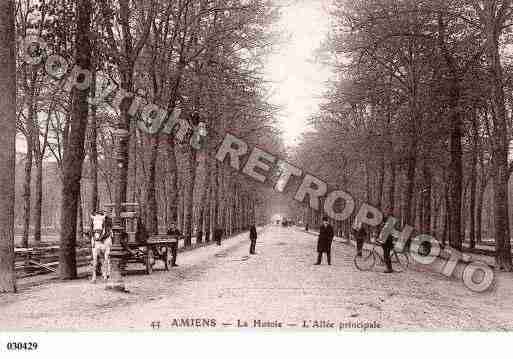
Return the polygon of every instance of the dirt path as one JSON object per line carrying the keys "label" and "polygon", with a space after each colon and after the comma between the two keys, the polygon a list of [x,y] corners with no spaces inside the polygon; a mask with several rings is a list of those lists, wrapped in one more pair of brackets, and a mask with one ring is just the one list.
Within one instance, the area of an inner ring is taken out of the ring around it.
{"label": "dirt path", "polygon": [[137,274],[125,278],[130,293],[124,294],[105,291],[102,283],[92,284],[85,280],[51,283],[25,290],[21,294],[0,296],[0,329],[76,330],[124,330],[135,329],[152,330],[151,323],[158,324],[161,330],[179,330],[180,319],[206,319],[208,323],[216,322],[216,328],[236,328],[238,320],[252,327],[256,321],[269,326],[281,324],[284,328],[299,329],[305,324],[311,326],[317,321],[333,322],[337,328],[340,323],[378,323],[382,329],[488,329],[497,330],[513,328],[513,281],[510,275],[499,275],[497,288],[491,293],[477,294],[468,290],[458,280],[450,280],[438,274],[413,271],[389,275],[379,272],[358,272],[352,262],[354,249],[346,244],[334,243],[333,265],[312,266],[315,259],[315,238],[298,230],[271,226],[260,235],[255,256],[247,256],[249,244],[246,234],[226,241],[222,247],[211,246],[184,253],[179,258],[180,267],[169,272],[158,271],[149,276]]}

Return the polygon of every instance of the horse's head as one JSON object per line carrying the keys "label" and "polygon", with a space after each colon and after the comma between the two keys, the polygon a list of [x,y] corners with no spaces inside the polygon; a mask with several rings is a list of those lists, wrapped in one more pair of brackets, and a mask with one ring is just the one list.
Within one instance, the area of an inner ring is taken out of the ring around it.
{"label": "horse's head", "polygon": [[95,241],[96,240],[101,240],[102,236],[106,233],[107,228],[106,227],[106,220],[107,216],[103,214],[92,214],[90,218],[91,218],[91,234]]}

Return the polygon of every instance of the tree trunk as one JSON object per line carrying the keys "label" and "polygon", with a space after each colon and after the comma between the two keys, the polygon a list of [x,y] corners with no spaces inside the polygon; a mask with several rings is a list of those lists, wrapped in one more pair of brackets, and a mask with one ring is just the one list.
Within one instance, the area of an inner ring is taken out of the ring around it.
{"label": "tree trunk", "polygon": [[470,186],[470,181],[465,182],[467,183],[464,182],[463,187],[462,202],[461,213],[461,229],[462,243],[466,243],[466,239],[467,217],[467,203],[468,203],[467,199]]}
{"label": "tree trunk", "polygon": [[451,97],[452,99],[451,108],[452,114],[450,120],[450,153],[449,176],[448,182],[449,184],[449,194],[450,198],[449,205],[449,243],[451,247],[461,251],[462,247],[461,220],[462,186],[463,169],[462,166],[462,125],[461,114],[459,108],[459,84],[453,84]]}
{"label": "tree trunk", "polygon": [[[61,279],[72,279],[77,277],[76,256],[76,231],[78,204],[80,193],[80,183],[84,158],[84,143],[88,117],[88,92],[73,88],[72,93],[73,101],[71,123],[72,130],[69,134],[68,143],[65,150],[63,164],[63,181],[61,215],[61,224],[59,266]],[[89,34],[91,10],[92,6],[90,0],[79,0],[77,4],[77,31],[75,48],[76,63],[83,69],[90,69],[91,55],[90,38]]]}
{"label": "tree trunk", "polygon": [[195,165],[194,202],[194,221],[197,225],[196,232],[196,238],[198,243],[203,242],[203,236],[206,231],[204,227],[204,222],[206,202],[206,197],[207,199],[210,184],[209,177],[209,171],[210,162],[208,157],[206,151],[199,151],[192,157],[196,157]]}
{"label": "tree trunk", "polygon": [[[493,16],[490,16],[489,21],[486,25],[487,45],[486,49],[491,82],[492,82],[492,97],[494,131],[492,141],[492,164],[494,199],[494,220],[496,251],[496,261],[499,267],[507,271],[513,270],[509,229],[508,188],[509,173],[508,168],[509,141],[503,80],[503,73],[499,49],[499,43],[500,31],[496,30],[497,25],[494,20]],[[485,8],[488,14],[495,11],[491,4],[486,4]]]}
{"label": "tree trunk", "polygon": [[1,113],[0,122],[0,169],[0,203],[2,210],[0,217],[0,293],[11,292],[16,292],[16,286],[14,260],[14,230],[15,154],[16,118],[16,60],[15,23],[14,0],[5,0],[0,3],[0,94],[0,109]]}
{"label": "tree trunk", "polygon": [[158,215],[157,210],[156,187],[156,166],[159,144],[159,139],[157,135],[150,135],[147,141],[146,151],[148,152],[147,170],[146,177],[146,219],[145,223],[148,234],[158,234]]}
{"label": "tree trunk", "polygon": [[195,180],[195,169],[194,156],[190,148],[186,145],[181,144],[177,146],[179,159],[179,162],[182,168],[182,187],[183,191],[182,195],[183,199],[183,223],[184,245],[188,247],[192,245],[193,207],[194,184]]}
{"label": "tree trunk", "polygon": [[[41,242],[42,211],[43,198],[43,155],[40,149],[36,151],[36,181],[35,185],[34,216],[34,238],[35,246],[39,246]],[[39,141],[36,141],[37,149],[40,146]]]}
{"label": "tree trunk", "polygon": [[385,167],[385,161],[384,152],[382,152],[380,156],[380,162],[379,175],[378,182],[377,197],[376,206],[381,209],[383,204],[382,202],[383,196],[384,187]]}
{"label": "tree trunk", "polygon": [[417,109],[416,81],[413,78],[412,83],[414,84],[409,104],[411,113],[411,116],[408,123],[408,134],[409,138],[406,168],[406,187],[403,211],[404,221],[403,225],[412,224],[412,221],[415,221],[415,207],[413,203],[414,199],[415,174],[417,162],[417,142],[416,138],[417,134],[416,132],[417,126],[416,124],[419,113]]}
{"label": "tree trunk", "polygon": [[511,254],[511,247],[509,233],[509,221],[507,197],[508,197],[508,175],[507,158],[507,153],[497,153],[500,151],[497,151],[492,162],[493,175],[494,219],[495,238],[496,248],[496,262],[501,270],[512,271]]}
{"label": "tree trunk", "polygon": [[211,184],[211,178],[209,178],[210,174],[207,178],[208,187],[205,202],[205,207],[203,212],[204,222],[204,232],[205,232],[204,236],[205,242],[209,242],[210,241],[211,231],[211,202],[212,192],[210,182]]}
{"label": "tree trunk", "polygon": [[[134,202],[140,202],[138,199],[138,195],[140,188],[138,185],[138,167],[143,165],[142,160],[140,164],[138,153],[140,149],[136,126],[130,126],[129,129],[130,134],[129,138],[128,149],[128,162],[129,160],[128,169],[128,174],[130,181],[129,185],[128,183],[127,196]],[[145,212],[141,212],[144,217]]]}
{"label": "tree trunk", "polygon": [[431,234],[431,215],[432,215],[431,211],[432,207],[431,203],[432,191],[432,178],[431,171],[428,165],[424,163],[423,171],[424,183],[425,185],[422,194],[422,207],[423,205],[422,212],[423,217],[422,220],[422,232],[425,234]]}
{"label": "tree trunk", "polygon": [[177,225],[179,229],[183,232],[184,216],[184,194],[183,196],[184,188],[182,182],[180,178],[178,189],[178,196],[177,200],[178,204],[177,213]]}
{"label": "tree trunk", "polygon": [[[89,155],[90,167],[91,192],[90,201],[90,208],[93,213],[98,209],[99,204],[98,183],[98,157],[97,134],[97,106],[93,105],[91,109],[92,113],[91,115],[90,128],[90,151]],[[93,74],[93,78],[91,86],[91,97],[94,98],[95,97],[96,79],[96,70]]]}
{"label": "tree trunk", "polygon": [[225,234],[227,229],[226,224],[226,188],[225,169],[222,164],[219,167],[219,171],[218,176],[219,180],[218,189],[219,214],[219,224]]}
{"label": "tree trunk", "polygon": [[[29,246],[30,225],[31,213],[31,185],[33,157],[33,140],[31,134],[30,135],[31,130],[27,128],[26,145],[27,143],[27,152],[25,160],[24,172],[23,195],[22,194],[24,204],[23,211],[23,227],[22,242],[22,246],[26,248]],[[32,121],[30,113],[33,111],[29,111],[29,119],[27,122]]]}
{"label": "tree trunk", "polygon": [[367,164],[366,163],[364,167],[365,169],[365,183],[366,201],[367,203],[371,203],[371,193],[370,174],[369,165]]}
{"label": "tree trunk", "polygon": [[406,190],[404,204],[404,224],[412,224],[412,220],[415,220],[414,215],[412,219],[412,215],[415,208],[413,203],[414,199],[413,192],[415,181],[416,158],[415,151],[414,145],[410,152],[409,157],[407,162],[406,185]]}
{"label": "tree trunk", "polygon": [[204,224],[204,204],[202,203],[199,208],[198,213],[197,219],[196,238],[196,243],[201,243],[203,242]]}
{"label": "tree trunk", "polygon": [[216,160],[213,167],[212,176],[212,193],[211,198],[212,202],[212,219],[211,221],[213,230],[219,228],[219,168],[219,164]]}
{"label": "tree trunk", "polygon": [[82,195],[80,194],[78,198],[78,202],[77,221],[77,240],[80,241],[82,240],[84,235],[83,230],[84,226],[83,219],[83,206]]}
{"label": "tree trunk", "polygon": [[476,217],[476,244],[482,244],[482,237],[483,211],[484,199],[484,195],[486,188],[486,181],[484,173],[481,174],[481,179],[479,191],[477,200]]}
{"label": "tree trunk", "polygon": [[476,201],[477,179],[477,172],[479,144],[479,134],[477,121],[477,117],[475,113],[473,113],[472,118],[472,129],[473,147],[472,154],[470,180],[470,209],[469,213],[470,225],[469,237],[470,243],[469,245],[471,249],[475,249],[476,239]]}
{"label": "tree trunk", "polygon": [[176,223],[177,219],[178,201],[178,182],[176,160],[174,146],[174,141],[170,135],[167,140],[167,151],[168,181],[169,185],[168,189],[168,202],[167,204],[169,213],[168,216],[170,222]]}
{"label": "tree trunk", "polygon": [[393,214],[395,211],[395,196],[396,176],[396,168],[395,164],[392,160],[390,163],[390,170],[391,176],[389,189],[388,194],[388,209],[390,214]]}
{"label": "tree trunk", "polygon": [[414,227],[419,228],[417,225],[416,221],[418,216],[417,217],[418,211],[417,212],[418,206],[419,203],[420,205],[420,193],[418,197],[416,194],[412,194],[411,205],[411,211],[410,218],[410,222],[405,222],[408,223]]}
{"label": "tree trunk", "polygon": [[439,232],[441,212],[442,203],[442,199],[441,195],[437,197],[439,198],[433,198],[433,202],[434,210],[432,217],[431,223],[432,223],[430,231],[433,235],[434,237],[438,239],[440,234]]}
{"label": "tree trunk", "polygon": [[449,224],[450,218],[449,212],[450,210],[449,185],[447,183],[445,187],[444,204],[444,209],[445,207],[444,214],[443,226],[442,237],[442,243],[444,247],[447,243],[447,239],[449,230],[450,222]]}

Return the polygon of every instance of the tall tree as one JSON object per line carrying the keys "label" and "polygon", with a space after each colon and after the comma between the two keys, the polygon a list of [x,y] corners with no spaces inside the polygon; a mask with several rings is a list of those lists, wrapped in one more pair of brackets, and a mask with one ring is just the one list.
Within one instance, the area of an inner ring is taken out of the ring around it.
{"label": "tall tree", "polygon": [[0,142],[0,204],[2,208],[0,216],[0,292],[16,292],[16,287],[14,265],[14,194],[15,160],[16,112],[16,57],[14,0],[5,0],[0,3],[0,92],[3,96],[0,96]]}
{"label": "tall tree", "polygon": [[[64,153],[63,164],[63,176],[61,218],[60,248],[59,261],[60,275],[61,279],[72,279],[77,277],[76,258],[76,234],[78,206],[80,202],[82,169],[85,155],[84,144],[88,119],[89,105],[87,101],[90,92],[73,87],[72,92],[73,101],[69,137]],[[76,6],[76,17],[77,21],[75,47],[75,63],[86,71],[91,69],[90,27],[92,5],[90,0],[78,0]]]}
{"label": "tall tree", "polygon": [[474,0],[472,2],[477,13],[482,31],[485,39],[485,49],[491,92],[492,90],[490,101],[493,114],[491,127],[492,131],[492,159],[491,163],[493,176],[494,202],[494,221],[496,252],[496,261],[501,269],[513,270],[510,237],[508,199],[508,184],[510,173],[508,169],[508,161],[510,141],[508,130],[508,120],[506,112],[503,69],[499,47],[501,38],[509,24],[513,14],[513,5],[511,0],[490,0],[482,1]]}

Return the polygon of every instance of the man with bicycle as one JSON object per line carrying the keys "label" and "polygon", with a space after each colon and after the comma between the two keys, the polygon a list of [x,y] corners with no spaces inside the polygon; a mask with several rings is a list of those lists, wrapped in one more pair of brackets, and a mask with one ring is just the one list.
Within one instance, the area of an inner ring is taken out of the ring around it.
{"label": "man with bicycle", "polygon": [[[397,221],[390,215],[386,215],[381,224],[377,225],[373,224],[377,232],[371,230],[373,239],[370,248],[361,256],[357,248],[357,254],[354,258],[354,263],[357,269],[364,271],[371,270],[376,265],[376,260],[380,260],[386,267],[385,273],[391,273],[395,272],[392,267],[392,257],[397,267],[397,271],[402,272],[408,267],[409,263],[408,253],[403,249],[396,251],[394,240],[394,232],[389,229]],[[383,258],[380,254],[378,249],[380,246],[383,250]],[[353,227],[354,230],[358,229],[358,219]]]}
{"label": "man with bicycle", "polygon": [[355,239],[356,242],[357,254],[358,257],[362,257],[363,246],[366,238],[368,234],[366,230],[362,224],[358,222],[358,219],[355,219],[355,223],[352,229],[352,234]]}
{"label": "man with bicycle", "polygon": [[[390,254],[394,246],[394,243],[393,236],[389,234],[386,238],[384,238],[384,241],[380,242],[381,246],[382,246],[384,258],[384,262],[386,267],[386,269],[384,273],[391,273],[395,272],[393,271],[391,259]],[[381,225],[380,232],[382,233],[390,216],[389,214],[385,215]],[[380,235],[380,237],[379,238],[383,240]]]}

